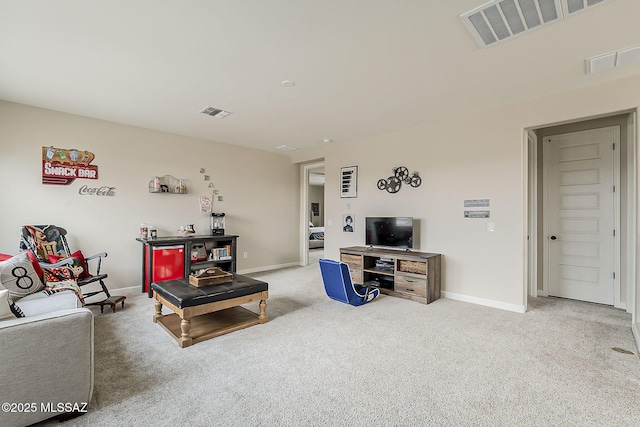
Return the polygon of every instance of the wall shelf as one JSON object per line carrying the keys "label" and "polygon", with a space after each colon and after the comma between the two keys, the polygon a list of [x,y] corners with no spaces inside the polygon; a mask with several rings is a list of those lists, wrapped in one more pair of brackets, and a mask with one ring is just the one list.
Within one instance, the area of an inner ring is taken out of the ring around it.
{"label": "wall shelf", "polygon": [[157,176],[152,179],[149,183],[149,193],[187,194],[188,191],[184,180],[176,178],[170,175],[166,175],[162,176]]}

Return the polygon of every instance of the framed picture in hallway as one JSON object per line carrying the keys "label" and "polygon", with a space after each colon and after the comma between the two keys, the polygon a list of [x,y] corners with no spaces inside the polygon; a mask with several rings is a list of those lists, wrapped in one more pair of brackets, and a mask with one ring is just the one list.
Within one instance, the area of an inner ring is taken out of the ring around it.
{"label": "framed picture in hallway", "polygon": [[341,169],[340,178],[341,190],[340,197],[345,198],[353,198],[357,197],[357,178],[358,166],[342,167]]}

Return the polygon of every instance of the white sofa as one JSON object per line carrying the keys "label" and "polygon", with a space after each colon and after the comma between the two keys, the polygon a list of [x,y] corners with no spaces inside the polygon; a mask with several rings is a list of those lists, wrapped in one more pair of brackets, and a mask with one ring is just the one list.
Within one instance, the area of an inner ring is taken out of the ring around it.
{"label": "white sofa", "polygon": [[13,405],[0,411],[0,426],[26,426],[56,416],[70,408],[85,410],[91,400],[94,383],[94,320],[92,312],[86,308],[78,308],[79,303],[74,291],[63,291],[50,296],[40,292],[19,299],[16,303],[26,317],[0,320],[0,379],[3,402]]}

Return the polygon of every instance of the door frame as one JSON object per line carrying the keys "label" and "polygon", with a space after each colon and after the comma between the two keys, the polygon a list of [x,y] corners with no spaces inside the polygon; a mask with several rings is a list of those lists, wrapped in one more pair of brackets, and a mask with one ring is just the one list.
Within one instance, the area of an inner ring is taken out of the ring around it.
{"label": "door frame", "polygon": [[541,216],[538,205],[539,177],[538,168],[542,165],[537,148],[537,131],[556,126],[583,122],[620,115],[627,115],[627,137],[625,141],[621,140],[620,144],[626,146],[626,157],[620,160],[627,163],[627,181],[626,208],[624,212],[626,216],[627,238],[626,245],[620,247],[620,260],[626,261],[626,311],[632,315],[632,329],[640,350],[640,272],[637,267],[640,262],[636,234],[640,227],[639,221],[640,199],[639,191],[640,153],[638,146],[639,124],[637,120],[637,108],[626,110],[568,121],[523,128],[522,137],[522,155],[523,173],[522,177],[523,193],[523,258],[524,265],[523,296],[524,306],[526,312],[529,297],[546,296],[538,286],[542,258],[538,244],[543,227],[539,227]]}
{"label": "door frame", "polygon": [[[613,283],[613,307],[626,309],[626,304],[621,301],[621,285],[620,281],[621,271],[620,251],[621,237],[621,212],[620,161],[621,141],[620,126],[605,126],[599,128],[553,135],[544,137],[543,143],[554,137],[563,135],[585,133],[597,131],[602,129],[613,130],[616,137],[614,144],[617,144],[614,150],[613,159],[613,185],[616,190],[613,194],[613,228],[616,232],[613,247],[613,268],[614,272]],[[549,224],[550,210],[549,196],[551,184],[549,178],[549,169],[550,153],[548,149],[543,149],[543,193],[542,195],[544,208],[542,217],[543,231],[543,284],[542,289],[544,294],[549,295],[550,291],[549,278],[549,252],[550,246],[549,239],[545,237],[550,235]]]}
{"label": "door frame", "polygon": [[307,266],[309,263],[309,244],[308,239],[309,227],[308,222],[309,220],[307,215],[309,211],[309,174],[311,170],[321,167],[325,165],[324,159],[311,163],[301,164],[300,167],[301,184],[300,189],[300,260],[300,266]]}

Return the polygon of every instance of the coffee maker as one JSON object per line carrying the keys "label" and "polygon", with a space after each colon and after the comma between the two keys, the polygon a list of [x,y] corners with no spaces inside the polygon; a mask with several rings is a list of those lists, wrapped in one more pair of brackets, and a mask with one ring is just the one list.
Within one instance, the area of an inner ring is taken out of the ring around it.
{"label": "coffee maker", "polygon": [[225,229],[225,213],[211,213],[210,222],[211,235],[224,235]]}

